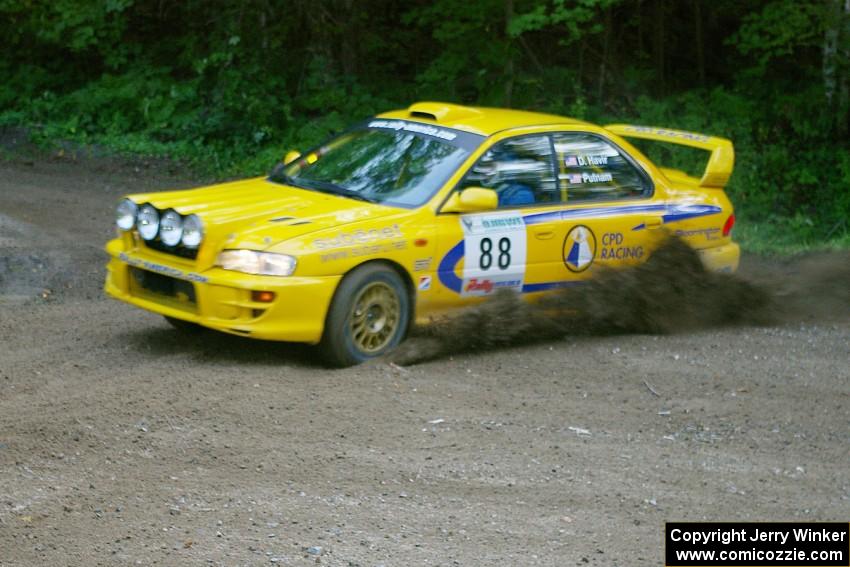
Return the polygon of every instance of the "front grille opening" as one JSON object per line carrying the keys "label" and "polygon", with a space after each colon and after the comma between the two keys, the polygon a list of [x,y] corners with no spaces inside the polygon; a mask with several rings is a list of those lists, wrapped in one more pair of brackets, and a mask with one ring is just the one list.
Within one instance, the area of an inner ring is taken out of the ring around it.
{"label": "front grille opening", "polygon": [[154,272],[149,271],[131,266],[130,270],[133,280],[138,288],[148,293],[175,300],[181,303],[193,306],[197,303],[195,288],[193,283]]}

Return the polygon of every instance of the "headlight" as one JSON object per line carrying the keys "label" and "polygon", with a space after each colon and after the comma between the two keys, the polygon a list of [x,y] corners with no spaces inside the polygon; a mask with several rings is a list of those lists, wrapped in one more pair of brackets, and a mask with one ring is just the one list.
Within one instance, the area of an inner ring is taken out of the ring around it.
{"label": "headlight", "polygon": [[126,231],[132,229],[136,222],[136,215],[139,207],[134,202],[129,199],[124,199],[118,204],[116,211],[116,225],[121,229]]}
{"label": "headlight", "polygon": [[183,232],[183,220],[180,214],[173,210],[170,210],[164,213],[160,222],[160,238],[163,243],[169,246],[174,246],[180,243]]}
{"label": "headlight", "polygon": [[201,243],[203,236],[203,224],[200,218],[194,214],[186,216],[183,222],[182,244],[188,248],[197,248]]}
{"label": "headlight", "polygon": [[160,220],[159,214],[156,208],[149,204],[141,206],[137,216],[137,228],[140,235],[143,239],[149,241],[154,239],[158,233]]}
{"label": "headlight", "polygon": [[217,264],[224,269],[257,275],[288,276],[294,272],[297,262],[295,258],[287,255],[261,252],[249,250],[225,250],[219,254]]}

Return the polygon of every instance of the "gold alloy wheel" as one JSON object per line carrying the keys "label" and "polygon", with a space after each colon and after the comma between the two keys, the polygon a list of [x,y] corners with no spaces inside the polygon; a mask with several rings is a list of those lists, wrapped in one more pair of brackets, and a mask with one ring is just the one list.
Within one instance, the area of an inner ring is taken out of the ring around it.
{"label": "gold alloy wheel", "polygon": [[362,289],[355,299],[350,318],[350,326],[353,340],[358,349],[364,353],[374,353],[385,347],[391,340],[395,334],[399,321],[400,302],[396,292],[388,284],[381,282],[373,282]]}

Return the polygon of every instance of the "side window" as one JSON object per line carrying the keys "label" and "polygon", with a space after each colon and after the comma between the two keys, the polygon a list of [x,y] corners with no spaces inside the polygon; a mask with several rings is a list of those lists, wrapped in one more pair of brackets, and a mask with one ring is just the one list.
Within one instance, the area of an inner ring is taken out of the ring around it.
{"label": "side window", "polygon": [[597,136],[580,133],[557,133],[552,135],[559,169],[559,185],[567,202],[598,200],[609,200],[651,196],[652,186],[649,180],[611,144]]}
{"label": "side window", "polygon": [[484,154],[469,171],[461,182],[460,188],[475,187],[482,187],[494,190],[499,194],[499,207],[509,207],[560,202],[560,195],[554,173],[554,165],[550,138],[546,135],[517,137],[499,142]]}

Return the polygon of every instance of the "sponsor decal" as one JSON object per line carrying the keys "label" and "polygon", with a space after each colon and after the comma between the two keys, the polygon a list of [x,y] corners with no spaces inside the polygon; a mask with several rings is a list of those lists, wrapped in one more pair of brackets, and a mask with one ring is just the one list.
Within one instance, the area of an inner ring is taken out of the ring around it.
{"label": "sponsor decal", "polygon": [[644,254],[644,250],[643,246],[624,246],[625,238],[623,234],[618,232],[610,232],[603,234],[601,241],[602,247],[599,254],[599,260],[616,260],[641,259]]}
{"label": "sponsor decal", "polygon": [[676,236],[681,237],[704,236],[708,240],[714,240],[720,237],[721,228],[706,228],[704,229],[678,230],[674,232]]}
{"label": "sponsor decal", "polygon": [[494,289],[509,288],[514,289],[522,286],[522,280],[508,280],[494,281],[487,279],[472,278],[465,284],[464,291],[470,295],[483,295],[490,294]]}
{"label": "sponsor decal", "polygon": [[596,255],[597,242],[594,234],[590,228],[584,225],[576,225],[567,234],[564,241],[563,250],[563,257],[565,265],[570,271],[578,273],[584,271],[591,266]]}
{"label": "sponsor decal", "polygon": [[374,120],[368,123],[368,128],[373,128],[388,129],[396,131],[405,131],[423,134],[450,141],[454,140],[458,135],[450,131],[425,124],[395,120]]}
{"label": "sponsor decal", "polygon": [[418,281],[417,289],[420,291],[426,291],[431,288],[432,278],[431,276],[421,276]]}
{"label": "sponsor decal", "polygon": [[495,232],[520,228],[524,229],[525,224],[521,216],[517,213],[499,213],[494,215],[465,215],[461,217],[466,232],[472,234],[477,234],[491,232]]}
{"label": "sponsor decal", "polygon": [[322,262],[326,262],[379,254],[407,249],[407,241],[402,240],[385,243],[380,243],[355,247],[339,250],[335,250],[326,254],[322,254],[320,258]]}
{"label": "sponsor decal", "polygon": [[487,295],[497,288],[521,289],[525,270],[527,242],[525,223],[521,214],[516,211],[466,215],[461,216],[461,227],[464,233],[462,252],[464,259],[462,280],[456,281],[453,266],[451,274],[440,274],[440,282],[449,281],[451,285],[447,287],[464,295]]}
{"label": "sponsor decal", "polygon": [[488,279],[484,279],[472,278],[467,282],[465,287],[465,291],[469,293],[480,292],[487,294],[491,293],[494,287],[492,281]]}
{"label": "sponsor decal", "polygon": [[426,258],[418,259],[414,261],[414,271],[418,272],[419,271],[426,271],[430,268],[432,261],[432,257],[428,257]]}
{"label": "sponsor decal", "polygon": [[342,260],[348,258],[349,254],[348,250],[340,250],[321,255],[321,262],[327,262],[331,261]]}
{"label": "sponsor decal", "polygon": [[704,135],[690,132],[666,129],[641,126],[630,126],[624,129],[627,131],[643,133],[649,133],[668,138],[691,140],[701,142],[709,142],[709,137]]}
{"label": "sponsor decal", "polygon": [[349,232],[343,232],[333,237],[320,238],[313,240],[313,245],[319,249],[331,249],[370,243],[377,241],[404,237],[399,227],[396,223],[391,226],[375,229],[364,230],[360,229]]}
{"label": "sponsor decal", "polygon": [[192,282],[204,283],[208,282],[208,278],[199,274],[192,272],[184,272],[178,269],[144,260],[131,257],[122,251],[117,258],[131,266],[166,275],[174,278]]}

